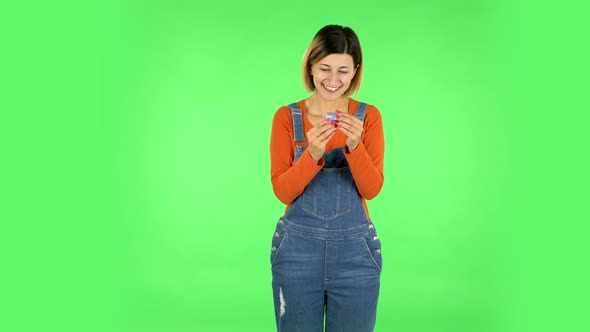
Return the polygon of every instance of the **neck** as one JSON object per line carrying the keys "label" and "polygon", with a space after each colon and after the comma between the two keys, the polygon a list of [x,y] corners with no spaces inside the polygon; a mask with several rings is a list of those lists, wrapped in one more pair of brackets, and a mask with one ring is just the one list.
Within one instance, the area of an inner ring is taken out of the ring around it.
{"label": "neck", "polygon": [[315,92],[308,100],[308,107],[315,110],[320,112],[325,115],[328,112],[334,112],[338,110],[345,112],[347,112],[348,108],[348,97],[343,96],[335,100],[326,100],[320,96]]}

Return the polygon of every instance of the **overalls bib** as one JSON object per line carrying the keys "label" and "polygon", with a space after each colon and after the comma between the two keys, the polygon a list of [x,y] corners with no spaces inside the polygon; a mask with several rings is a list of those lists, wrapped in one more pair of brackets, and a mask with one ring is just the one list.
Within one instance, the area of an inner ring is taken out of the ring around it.
{"label": "overalls bib", "polygon": [[[342,148],[334,148],[323,155],[325,165],[308,184],[302,194],[293,201],[284,216],[279,219],[273,238],[271,256],[276,323],[278,332],[319,332],[324,331],[324,313],[325,317],[325,332],[358,332],[373,331],[375,320],[382,262],[380,241],[373,224],[367,217],[359,194]],[[302,113],[295,102],[289,106],[292,114],[296,162],[307,148],[300,143],[305,142]],[[360,102],[354,115],[363,122],[367,105]]]}

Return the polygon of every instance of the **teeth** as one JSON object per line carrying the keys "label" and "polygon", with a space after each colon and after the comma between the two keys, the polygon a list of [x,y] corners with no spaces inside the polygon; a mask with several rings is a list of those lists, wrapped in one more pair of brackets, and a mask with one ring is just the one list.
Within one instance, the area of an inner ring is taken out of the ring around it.
{"label": "teeth", "polygon": [[331,91],[335,91],[339,88],[337,87],[332,87],[328,86],[325,84],[322,85],[327,89]]}

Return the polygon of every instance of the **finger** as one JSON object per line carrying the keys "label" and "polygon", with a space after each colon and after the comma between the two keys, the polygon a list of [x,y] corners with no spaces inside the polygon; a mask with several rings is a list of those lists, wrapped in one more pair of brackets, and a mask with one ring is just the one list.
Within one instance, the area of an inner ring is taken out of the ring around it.
{"label": "finger", "polygon": [[354,115],[347,113],[344,113],[340,114],[340,119],[350,119],[350,121],[355,121],[362,122],[361,120]]}
{"label": "finger", "polygon": [[325,137],[336,130],[333,126],[327,125],[329,126],[323,126],[314,128],[309,131],[308,131],[307,135],[308,141],[309,139],[310,144],[321,144],[325,139]]}
{"label": "finger", "polygon": [[343,122],[340,122],[339,125],[339,129],[348,136],[356,134],[360,134],[362,131],[361,129],[351,124]]}
{"label": "finger", "polygon": [[332,125],[328,124],[320,127],[318,131],[316,133],[317,137],[322,137],[322,136],[332,132],[335,131],[335,127]]}
{"label": "finger", "polygon": [[348,138],[352,138],[356,137],[355,133],[343,127],[340,127],[339,130]]}
{"label": "finger", "polygon": [[356,116],[356,115],[349,113],[339,113],[340,117],[345,118],[352,118],[359,119]]}
{"label": "finger", "polygon": [[342,113],[338,115],[338,118],[341,119],[346,119],[357,118],[352,115],[348,113]]}
{"label": "finger", "polygon": [[363,127],[358,125],[357,123],[351,123],[343,121],[339,121],[338,123],[339,127],[343,127],[349,131],[354,132],[359,132],[359,133],[363,131]]}
{"label": "finger", "polygon": [[327,136],[322,139],[321,143],[327,142],[328,141],[334,136],[337,130],[335,129],[337,128],[333,128],[333,131],[328,134]]}
{"label": "finger", "polygon": [[351,131],[356,131],[361,132],[363,129],[363,127],[355,123],[350,123],[342,122],[338,124],[342,126],[343,126]]}
{"label": "finger", "polygon": [[329,130],[332,126],[328,123],[324,123],[314,127],[307,132],[308,137],[311,138],[317,137],[327,130]]}
{"label": "finger", "polygon": [[329,122],[325,122],[327,123],[323,123],[311,129],[314,130],[315,130],[316,135],[318,135],[333,127],[333,123]]}
{"label": "finger", "polygon": [[330,128],[317,137],[317,138],[319,142],[323,142],[330,139],[335,133],[337,129],[334,127],[332,127]]}

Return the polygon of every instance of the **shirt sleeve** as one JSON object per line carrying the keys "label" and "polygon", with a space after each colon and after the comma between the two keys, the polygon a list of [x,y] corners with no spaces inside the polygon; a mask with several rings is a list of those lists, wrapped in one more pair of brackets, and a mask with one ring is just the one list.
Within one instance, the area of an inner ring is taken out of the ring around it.
{"label": "shirt sleeve", "polygon": [[378,195],[382,187],[384,180],[383,170],[384,152],[384,139],[381,114],[377,108],[372,105],[368,107],[364,122],[364,128],[361,141],[357,147],[351,154],[346,146],[345,149],[345,154],[352,174],[359,192],[362,197],[370,200]]}
{"label": "shirt sleeve", "polygon": [[287,206],[300,195],[308,184],[321,169],[325,163],[322,158],[316,163],[306,149],[297,162],[293,162],[294,155],[293,135],[291,113],[287,106],[279,108],[275,114],[273,119],[270,146],[271,172],[271,180],[274,192],[277,198]]}

